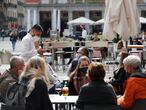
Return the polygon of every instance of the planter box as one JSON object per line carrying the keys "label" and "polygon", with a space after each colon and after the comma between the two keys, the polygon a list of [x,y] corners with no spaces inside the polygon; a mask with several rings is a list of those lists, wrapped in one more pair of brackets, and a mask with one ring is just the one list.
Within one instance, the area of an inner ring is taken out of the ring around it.
{"label": "planter box", "polygon": [[10,63],[10,59],[12,55],[13,54],[7,53],[5,53],[0,56],[1,62],[1,64],[9,64]]}

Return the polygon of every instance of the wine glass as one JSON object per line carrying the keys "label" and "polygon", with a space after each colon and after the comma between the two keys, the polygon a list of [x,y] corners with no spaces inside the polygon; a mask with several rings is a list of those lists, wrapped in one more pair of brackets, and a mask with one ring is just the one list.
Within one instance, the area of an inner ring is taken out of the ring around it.
{"label": "wine glass", "polygon": [[61,87],[56,87],[55,90],[60,96],[62,89]]}
{"label": "wine glass", "polygon": [[60,95],[61,95],[62,91],[63,84],[59,82],[58,82],[55,87],[55,91]]}

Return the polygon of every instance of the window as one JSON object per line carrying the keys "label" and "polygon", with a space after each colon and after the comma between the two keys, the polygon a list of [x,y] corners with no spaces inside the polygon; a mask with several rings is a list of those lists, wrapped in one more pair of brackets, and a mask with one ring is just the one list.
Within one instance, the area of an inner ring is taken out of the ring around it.
{"label": "window", "polygon": [[58,0],[58,3],[67,3],[67,0]]}
{"label": "window", "polygon": [[79,17],[85,16],[85,12],[83,11],[73,11],[73,19],[75,19]]}
{"label": "window", "polygon": [[41,3],[44,4],[48,4],[49,2],[49,0],[41,0]]}
{"label": "window", "polygon": [[75,0],[75,3],[82,3],[82,0]]}

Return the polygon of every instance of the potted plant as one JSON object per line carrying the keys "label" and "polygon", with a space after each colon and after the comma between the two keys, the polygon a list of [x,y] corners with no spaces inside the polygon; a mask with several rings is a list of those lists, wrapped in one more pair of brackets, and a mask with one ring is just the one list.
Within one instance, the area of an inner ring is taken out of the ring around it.
{"label": "potted plant", "polygon": [[9,64],[10,60],[10,58],[12,55],[12,53],[10,51],[3,49],[0,51],[0,63],[3,64]]}

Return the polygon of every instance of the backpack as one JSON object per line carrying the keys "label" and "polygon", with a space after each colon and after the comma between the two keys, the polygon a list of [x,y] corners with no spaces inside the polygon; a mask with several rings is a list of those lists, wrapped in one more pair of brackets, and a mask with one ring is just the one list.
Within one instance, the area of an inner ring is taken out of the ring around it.
{"label": "backpack", "polygon": [[[25,110],[25,104],[26,100],[25,99],[25,95],[27,91],[27,83],[25,82],[17,83],[19,82],[12,82],[14,83],[10,83],[6,92],[5,103],[5,104],[7,104],[2,107],[8,108],[14,108],[14,110]],[[5,110],[9,110],[9,109],[3,109]],[[13,109],[10,109],[11,110]]]}

